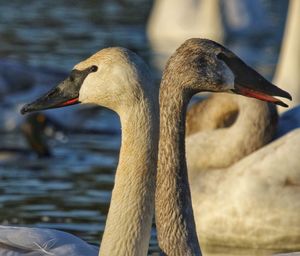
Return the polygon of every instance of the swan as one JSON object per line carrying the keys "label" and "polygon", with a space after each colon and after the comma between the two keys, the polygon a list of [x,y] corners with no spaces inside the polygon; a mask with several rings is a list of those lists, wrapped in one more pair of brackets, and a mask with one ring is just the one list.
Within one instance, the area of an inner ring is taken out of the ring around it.
{"label": "swan", "polygon": [[153,63],[158,70],[162,70],[168,58],[183,41],[191,37],[208,37],[220,42],[223,42],[223,30],[220,12],[219,0],[175,0],[155,0],[151,11],[147,25],[147,33],[151,46],[155,52]]}
{"label": "swan", "polygon": [[[33,102],[24,106],[20,112],[24,113],[51,108],[61,107],[78,103],[94,103],[111,109],[118,113],[122,127],[122,140],[118,167],[116,172],[115,183],[112,193],[112,197],[105,228],[101,243],[99,255],[147,255],[154,207],[155,180],[156,172],[159,129],[158,86],[155,86],[146,64],[134,53],[123,48],[105,48],[74,67],[69,77],[47,93]],[[33,228],[0,226],[0,254],[9,252],[13,255],[22,255],[23,252],[41,255],[98,255],[98,249],[71,235],[60,231]]]}
{"label": "swan", "polygon": [[[300,129],[297,129],[288,134],[247,156],[228,168],[216,169],[191,175],[190,184],[197,231],[198,236],[202,245],[207,245],[207,251],[214,245],[236,248],[258,248],[273,251],[294,251],[300,249],[300,219],[299,215],[300,205],[300,162],[298,155],[300,148]],[[196,170],[189,170],[190,174]]]}
{"label": "swan", "polygon": [[193,37],[200,37],[209,38],[218,42],[222,43],[227,34],[255,36],[263,34],[268,29],[269,25],[265,18],[265,9],[261,0],[247,0],[245,1],[233,0],[155,0],[147,23],[147,34],[151,46],[154,51],[153,61],[153,65],[159,72],[162,71],[168,58],[184,40]]}
{"label": "swan", "polygon": [[[215,201],[210,201],[200,209],[196,209],[194,215],[192,205],[196,208],[194,199],[197,195],[193,194],[191,199],[185,156],[185,120],[187,104],[194,93],[206,91],[217,92],[224,92],[229,91],[271,102],[283,106],[288,106],[272,96],[279,96],[291,99],[289,94],[270,83],[255,71],[249,67],[234,54],[219,44],[208,39],[189,39],[179,47],[169,60],[164,71],[160,87],[160,132],[157,179],[155,198],[155,216],[159,246],[166,255],[201,255],[200,249],[196,231],[195,218],[199,237],[201,242],[206,238],[219,242],[216,238],[217,234],[221,240],[223,236],[229,247],[234,240],[230,239],[235,230],[229,229],[233,226],[237,228],[240,226],[245,227],[256,220],[244,215],[231,224],[222,214],[224,209],[220,208],[212,210],[208,207],[214,205]],[[224,218],[218,222],[218,226],[211,226],[211,235],[199,223],[202,219],[209,220],[202,216],[203,212],[207,215],[220,215]],[[228,192],[223,189],[219,189],[217,182],[213,183],[213,189],[223,195]],[[273,231],[268,230],[273,236],[268,236],[270,243],[278,242]],[[244,190],[241,184],[241,190],[234,190],[235,184],[230,185],[236,196]],[[267,210],[262,217],[271,225],[272,220],[267,220]],[[195,186],[206,186],[202,183],[191,184]],[[257,200],[249,194],[249,200]],[[267,183],[268,179],[259,181]],[[236,232],[240,237],[242,232]],[[275,144],[273,150],[279,145]],[[235,211],[239,210],[238,204]],[[280,223],[274,221],[274,225]],[[244,245],[239,242],[238,246]],[[250,244],[256,246],[260,244]]]}
{"label": "swan", "polygon": [[186,128],[186,150],[188,169],[197,170],[194,172],[190,172],[190,176],[201,171],[211,169],[228,167],[271,141],[275,135],[278,116],[275,106],[253,98],[248,98],[232,94],[220,93],[218,94],[213,94],[207,99],[201,102],[195,104],[187,111]]}
{"label": "swan", "polygon": [[[291,92],[292,98],[293,96],[293,101],[290,107],[294,107],[300,103],[300,75],[299,71],[300,61],[300,35],[299,31],[300,15],[300,1],[296,0],[289,0],[288,14],[285,29],[284,35],[279,58],[275,73],[273,80],[274,84],[282,84],[283,88]],[[282,108],[281,111],[285,111]]]}

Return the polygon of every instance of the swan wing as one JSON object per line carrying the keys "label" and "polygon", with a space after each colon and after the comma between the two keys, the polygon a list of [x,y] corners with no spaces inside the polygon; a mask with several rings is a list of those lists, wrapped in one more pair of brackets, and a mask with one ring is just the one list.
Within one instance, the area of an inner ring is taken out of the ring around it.
{"label": "swan wing", "polygon": [[36,256],[49,255],[61,256],[65,255],[74,256],[84,255],[91,256],[98,255],[98,248],[87,243],[73,235],[57,230],[36,228],[20,227],[4,226],[0,226],[0,255],[5,256],[19,256],[23,255],[30,256]]}

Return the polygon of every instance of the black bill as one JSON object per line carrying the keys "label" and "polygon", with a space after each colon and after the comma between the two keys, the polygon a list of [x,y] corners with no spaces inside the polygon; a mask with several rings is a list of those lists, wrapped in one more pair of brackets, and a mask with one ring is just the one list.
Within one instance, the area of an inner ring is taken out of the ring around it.
{"label": "black bill", "polygon": [[53,108],[57,108],[75,104],[79,103],[79,92],[85,78],[91,73],[97,71],[97,66],[92,66],[88,68],[83,70],[79,70],[73,69],[69,77],[67,78],[57,86],[53,88],[47,93],[31,103],[24,105],[21,110],[21,114],[24,114],[30,112],[48,109]]}

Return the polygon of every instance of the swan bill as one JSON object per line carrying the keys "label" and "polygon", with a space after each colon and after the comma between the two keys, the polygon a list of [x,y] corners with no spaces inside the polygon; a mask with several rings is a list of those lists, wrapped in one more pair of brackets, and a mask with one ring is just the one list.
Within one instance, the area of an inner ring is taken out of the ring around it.
{"label": "swan bill", "polygon": [[249,97],[257,98],[258,99],[276,104],[284,107],[288,107],[288,105],[280,100],[272,96],[277,96],[292,100],[291,95],[287,92],[281,89],[270,82],[240,59],[235,54],[228,50],[224,50],[218,54],[217,53],[217,58],[225,63],[234,75],[234,87],[233,92],[239,94]]}
{"label": "swan bill", "polygon": [[97,66],[92,66],[82,70],[74,69],[68,77],[58,85],[36,100],[31,103],[24,105],[21,110],[21,114],[42,110],[54,108],[58,108],[76,104],[80,103],[79,98],[79,92],[85,78],[91,73],[97,71]]}
{"label": "swan bill", "polygon": [[[245,96],[254,98],[265,101],[270,102],[283,107],[288,107],[288,105],[282,101],[266,93],[260,92],[261,91],[251,89],[246,87],[238,86],[240,85],[235,84],[235,89],[231,91],[233,91],[235,93]],[[283,95],[282,97],[284,97]],[[290,97],[289,99],[291,99]]]}

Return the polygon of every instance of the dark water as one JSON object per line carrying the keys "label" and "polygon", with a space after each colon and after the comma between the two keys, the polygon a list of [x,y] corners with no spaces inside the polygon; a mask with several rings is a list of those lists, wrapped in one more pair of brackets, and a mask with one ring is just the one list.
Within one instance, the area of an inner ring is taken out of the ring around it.
{"label": "dark water", "polygon": [[[39,159],[34,156],[4,156],[8,160],[0,162],[0,223],[5,224],[55,228],[70,232],[89,242],[99,244],[103,232],[114,179],[114,171],[117,164],[120,140],[120,136],[111,134],[72,133],[57,140],[50,140],[50,147],[53,152],[53,157],[48,159]],[[136,1],[132,0],[114,1],[77,1],[73,0],[55,1],[46,0],[42,1],[33,0],[25,1],[9,0],[0,0],[0,58],[13,60],[13,66],[19,65],[17,70],[22,69],[25,79],[20,79],[24,85],[28,77],[28,87],[56,84],[50,78],[51,74],[57,81],[79,61],[104,47],[117,45],[132,49],[148,61],[152,57],[145,31],[146,20],[152,5],[150,0]],[[33,98],[40,91],[35,91],[26,96],[26,91],[18,94],[14,91],[6,95],[0,93],[1,104],[0,113],[1,128],[5,122],[7,129],[0,134],[0,146],[26,148],[26,144],[17,127],[20,120],[10,125],[10,121],[4,120],[6,116],[20,116],[17,112],[20,104]],[[270,77],[274,68],[280,43],[280,31],[277,36],[273,36],[274,43],[270,44],[268,40],[261,44],[255,43],[248,47],[247,40],[240,42],[249,50],[243,57],[247,59],[265,74]],[[73,111],[68,109],[51,112],[57,119],[71,123],[73,127],[81,127],[82,122],[90,128],[100,128],[94,123],[99,123],[102,128],[113,127],[118,132],[118,119],[105,111],[104,117],[99,115],[76,123],[77,114],[69,114]],[[270,17],[274,27],[284,24],[284,9],[269,3],[265,5],[272,11]],[[151,251],[155,251],[157,248],[154,229],[151,244]],[[238,50],[236,39],[229,38],[227,42]],[[252,54],[258,49],[264,52],[264,62],[258,55]],[[41,65],[52,70],[40,69]],[[54,74],[52,69],[61,71]],[[24,70],[29,65],[32,69]],[[15,128],[10,132],[9,127]],[[11,112],[6,112],[9,107]]]}

